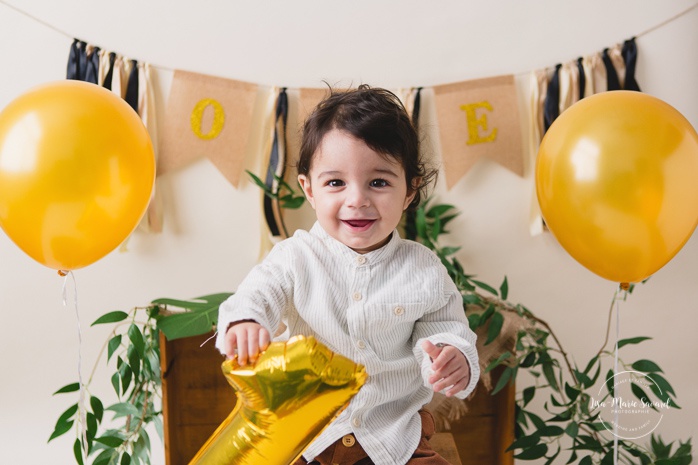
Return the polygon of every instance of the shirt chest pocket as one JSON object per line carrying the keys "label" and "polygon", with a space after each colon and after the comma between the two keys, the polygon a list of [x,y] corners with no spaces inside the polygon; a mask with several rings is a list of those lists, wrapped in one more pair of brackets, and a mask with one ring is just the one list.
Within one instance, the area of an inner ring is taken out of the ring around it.
{"label": "shirt chest pocket", "polygon": [[368,306],[366,318],[367,332],[373,340],[379,343],[379,345],[396,345],[408,343],[412,335],[415,322],[423,316],[427,308],[426,304],[422,303],[387,303],[383,304],[375,304]]}

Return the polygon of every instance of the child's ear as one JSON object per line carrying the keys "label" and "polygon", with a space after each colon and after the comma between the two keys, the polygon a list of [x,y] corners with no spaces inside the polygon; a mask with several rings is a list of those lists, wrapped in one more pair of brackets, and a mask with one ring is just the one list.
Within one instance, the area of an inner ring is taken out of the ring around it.
{"label": "child's ear", "polygon": [[309,202],[313,209],[315,209],[315,205],[314,198],[311,185],[310,180],[306,175],[300,174],[298,176],[298,181],[304,193],[306,198]]}
{"label": "child's ear", "polygon": [[421,182],[421,178],[415,178],[412,183],[411,189],[408,189],[407,194],[403,206],[403,211],[407,209],[418,192],[419,186]]}

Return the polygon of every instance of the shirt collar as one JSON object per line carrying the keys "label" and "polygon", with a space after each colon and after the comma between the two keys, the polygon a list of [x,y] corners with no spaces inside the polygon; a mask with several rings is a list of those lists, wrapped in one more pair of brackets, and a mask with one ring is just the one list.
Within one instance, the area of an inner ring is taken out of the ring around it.
{"label": "shirt collar", "polygon": [[335,254],[342,257],[350,263],[356,263],[358,256],[365,256],[367,264],[374,264],[388,257],[392,256],[398,246],[401,239],[397,230],[394,230],[391,234],[390,240],[383,246],[377,249],[362,255],[356,252],[344,244],[330,236],[322,227],[319,222],[315,222],[309,233],[321,239],[328,249]]}

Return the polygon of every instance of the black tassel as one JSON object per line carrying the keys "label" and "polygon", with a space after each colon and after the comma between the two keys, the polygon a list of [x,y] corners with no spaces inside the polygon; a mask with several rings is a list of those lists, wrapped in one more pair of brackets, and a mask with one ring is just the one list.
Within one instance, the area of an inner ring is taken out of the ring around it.
{"label": "black tassel", "polygon": [[617,72],[608,53],[608,47],[603,50],[602,58],[606,69],[607,79],[607,91],[617,90],[621,89],[620,83]]}
{"label": "black tassel", "polygon": [[553,122],[559,115],[559,87],[560,89],[559,80],[559,71],[561,67],[561,64],[557,64],[552,77],[548,85],[544,105],[544,132],[548,132],[547,131]]}
{"label": "black tassel", "polygon": [[626,67],[625,82],[624,88],[627,90],[636,91],[641,91],[640,87],[635,78],[636,65],[638,53],[634,37],[625,41],[622,48],[622,55],[624,59]]}

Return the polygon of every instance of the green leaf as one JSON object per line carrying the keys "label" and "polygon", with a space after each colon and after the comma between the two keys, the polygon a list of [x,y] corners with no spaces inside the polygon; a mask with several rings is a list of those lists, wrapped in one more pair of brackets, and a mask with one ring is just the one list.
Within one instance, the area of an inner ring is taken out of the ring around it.
{"label": "green leaf", "polygon": [[469,327],[473,330],[477,329],[480,325],[480,314],[476,313],[471,313],[467,316],[469,324]]}
{"label": "green leaf", "polygon": [[250,171],[249,170],[245,170],[255,184],[264,191],[268,193],[268,188],[266,184],[257,176]]}
{"label": "green leaf", "polygon": [[[649,396],[645,393],[643,389],[635,383],[631,383],[631,390],[637,399],[645,403],[646,404],[650,404],[651,402]],[[656,409],[653,405],[652,407],[655,411]]]}
{"label": "green leaf", "polygon": [[673,388],[665,378],[657,373],[653,373],[648,375],[647,374],[647,378],[654,382],[661,391],[668,393],[675,396],[676,395]]}
{"label": "green leaf", "polygon": [[498,311],[493,314],[488,328],[487,339],[484,345],[487,345],[494,341],[499,335],[504,321],[503,315]]}
{"label": "green leaf", "polygon": [[76,461],[79,465],[84,465],[83,459],[83,455],[82,446],[80,439],[76,439],[73,445],[73,450]]}
{"label": "green leaf", "polygon": [[507,351],[502,354],[495,360],[488,365],[485,370],[485,373],[487,373],[493,369],[505,360],[511,357],[513,355],[508,351]]}
{"label": "green leaf", "polygon": [[135,324],[130,324],[128,331],[128,335],[129,339],[133,345],[139,357],[142,358],[144,355],[145,345],[142,333],[139,329]]}
{"label": "green leaf", "polygon": [[94,326],[100,324],[113,323],[125,320],[129,316],[126,312],[121,311],[113,311],[103,315],[93,322],[91,326]]}
{"label": "green leaf", "polygon": [[494,395],[506,386],[513,372],[513,368],[508,367],[503,370],[501,375],[495,387],[491,393],[491,395]]}
{"label": "green leaf", "polygon": [[566,432],[561,427],[552,425],[554,426],[546,426],[546,427],[539,430],[538,429],[538,434],[541,436],[551,437],[560,436]]}
{"label": "green leaf", "polygon": [[523,390],[522,396],[523,400],[523,405],[526,406],[533,398],[535,394],[536,387],[534,386],[529,386]]}
{"label": "green leaf", "polygon": [[140,412],[133,404],[126,402],[121,402],[113,404],[106,409],[115,413],[114,418],[116,418],[130,415],[135,416],[139,416]]}
{"label": "green leaf", "polygon": [[613,370],[609,369],[607,373],[605,384],[609,393],[612,398],[615,397],[614,392],[614,374]]}
{"label": "green leaf", "polygon": [[100,399],[94,396],[90,396],[90,404],[96,418],[99,422],[101,422],[103,418],[104,407]]}
{"label": "green leaf", "polygon": [[78,407],[77,403],[72,405],[63,412],[59,417],[57,421],[57,423],[66,422],[73,417],[76,413],[78,409]]}
{"label": "green leaf", "polygon": [[441,251],[445,256],[449,256],[454,254],[458,252],[462,247],[458,246],[459,247],[443,247],[441,250]]}
{"label": "green leaf", "polygon": [[53,393],[53,395],[64,393],[77,392],[80,388],[80,383],[72,383],[67,385],[66,385],[61,388]]}
{"label": "green leaf", "polygon": [[127,452],[123,452],[123,454],[121,458],[120,465],[130,465],[131,461],[131,457]]}
{"label": "green leaf", "polygon": [[537,432],[527,436],[523,436],[515,440],[506,450],[507,452],[512,450],[519,449],[528,449],[540,443],[540,436]]}
{"label": "green leaf", "polygon": [[491,286],[483,282],[476,280],[472,280],[471,278],[471,282],[475,285],[488,292],[498,297],[498,293],[496,289],[495,289]]}
{"label": "green leaf", "polygon": [[635,362],[630,366],[634,369],[641,372],[650,373],[656,373],[654,372],[663,373],[659,366],[655,363],[649,360],[642,359]]}
{"label": "green leaf", "polygon": [[592,460],[591,456],[586,456],[579,461],[579,465],[592,465]]}
{"label": "green leaf", "polygon": [[92,465],[107,465],[111,463],[113,459],[118,456],[118,452],[113,449],[104,449],[94,460]]}
{"label": "green leaf", "polygon": [[120,387],[120,374],[117,372],[112,375],[111,380],[112,385],[118,397],[119,395],[119,398],[121,394]]}
{"label": "green leaf", "polygon": [[301,196],[286,200],[284,200],[281,204],[282,208],[289,209],[297,209],[301,207],[304,203],[305,201],[305,197]]}
{"label": "green leaf", "polygon": [[571,386],[566,382],[565,383],[565,392],[569,399],[573,402],[576,400],[580,392],[580,390],[576,388]]}
{"label": "green leaf", "polygon": [[542,457],[546,454],[548,450],[548,446],[545,444],[539,444],[531,448],[523,450],[522,452],[514,456],[516,458],[520,460],[534,460]]}
{"label": "green leaf", "polygon": [[508,281],[506,275],[501,285],[500,286],[500,295],[502,300],[506,300],[508,295]]}
{"label": "green leaf", "polygon": [[456,208],[454,205],[444,204],[438,204],[428,209],[426,216],[430,218],[439,218],[443,216],[447,212]]}
{"label": "green leaf", "polygon": [[121,382],[122,394],[126,394],[132,380],[133,373],[131,369],[128,364],[124,363],[121,367],[119,371]]}
{"label": "green leaf", "polygon": [[426,218],[425,213],[423,209],[418,209],[415,216],[415,223],[417,231],[418,238],[424,239],[428,237],[427,233]]}
{"label": "green leaf", "polygon": [[117,335],[115,336],[109,340],[108,345],[108,355],[107,360],[109,361],[116,350],[117,350],[121,343],[122,337],[121,335]]}
{"label": "green leaf", "polygon": [[222,302],[226,300],[232,293],[220,293],[197,298],[193,301],[185,301],[170,299],[158,299],[152,302],[158,304],[171,305],[191,310],[188,312],[179,313],[159,318],[157,324],[158,329],[162,331],[168,340],[170,340],[209,333],[217,321],[218,315],[218,308]]}
{"label": "green leaf", "polygon": [[554,366],[552,362],[546,362],[542,364],[543,373],[552,389],[558,392],[560,391],[557,381],[555,377],[553,366]]}
{"label": "green leaf", "polygon": [[47,442],[49,442],[54,439],[62,435],[71,430],[74,423],[71,419],[70,421],[57,422],[53,432],[49,438]]}
{"label": "green leaf", "polygon": [[652,339],[649,337],[633,337],[635,338],[631,338],[623,339],[618,341],[618,347],[619,349],[626,345],[631,344],[637,344],[643,341]]}
{"label": "green leaf", "polygon": [[103,435],[103,436],[95,438],[95,441],[105,445],[109,447],[116,448],[120,446],[124,443],[124,439],[120,437],[111,435]]}
{"label": "green leaf", "polygon": [[564,432],[569,436],[573,438],[576,438],[578,434],[579,429],[579,425],[575,422],[571,422],[567,427]]}
{"label": "green leaf", "polygon": [[541,429],[545,427],[546,423],[538,416],[532,413],[533,412],[526,411],[526,414],[532,422],[536,427],[536,428]]}
{"label": "green leaf", "polygon": [[129,365],[133,373],[133,377],[138,381],[140,374],[141,359],[136,349],[132,349],[128,355]]}

